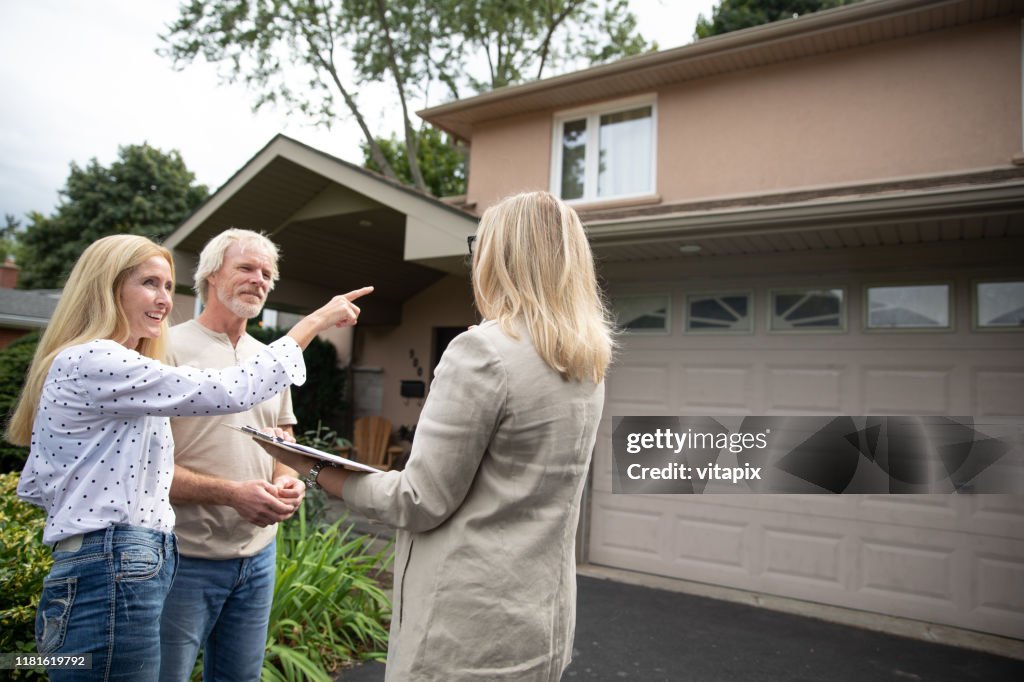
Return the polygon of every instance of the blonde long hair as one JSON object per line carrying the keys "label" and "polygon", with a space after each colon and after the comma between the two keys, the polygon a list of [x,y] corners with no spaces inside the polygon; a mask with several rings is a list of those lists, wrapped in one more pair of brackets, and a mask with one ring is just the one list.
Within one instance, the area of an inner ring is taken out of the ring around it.
{"label": "blonde long hair", "polygon": [[[97,240],[84,251],[73,268],[51,320],[39,342],[20,397],[7,428],[6,439],[17,445],[30,445],[33,425],[45,378],[55,357],[67,347],[102,338],[122,343],[129,339],[130,325],[120,301],[120,293],[123,283],[135,268],[154,256],[162,257],[167,260],[174,281],[173,258],[168,250],[144,237],[133,235],[113,235]],[[166,358],[164,341],[167,323],[165,316],[159,337],[141,339],[135,350],[160,362]]]}
{"label": "blonde long hair", "polygon": [[541,358],[565,379],[601,381],[611,360],[614,347],[612,327],[607,308],[598,288],[592,254],[583,226],[574,210],[547,192],[532,192],[512,196],[485,210],[478,228],[473,268],[474,297],[478,309],[484,317],[498,322],[505,333],[517,339],[515,326],[524,323]]}

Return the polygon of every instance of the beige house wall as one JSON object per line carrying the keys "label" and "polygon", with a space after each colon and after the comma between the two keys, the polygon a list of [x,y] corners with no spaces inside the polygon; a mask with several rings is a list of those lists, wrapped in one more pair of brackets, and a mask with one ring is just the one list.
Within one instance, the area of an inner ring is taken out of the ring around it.
{"label": "beige house wall", "polygon": [[[668,203],[932,175],[1007,166],[1021,150],[1021,27],[1012,17],[934,32],[896,41],[689,82],[657,93],[657,194]],[[513,191],[549,188],[552,123],[555,109],[479,126],[473,133],[468,198],[480,211]]]}
{"label": "beige house wall", "polygon": [[501,198],[518,192],[548,189],[549,179],[552,130],[552,112],[548,111],[506,119],[483,125],[474,130],[470,151],[470,170],[467,186],[467,202],[475,202],[478,212],[498,202]]}
{"label": "beige house wall", "polygon": [[1020,26],[1014,21],[986,23],[843,52],[700,81],[659,94],[659,191],[666,202],[867,182],[1008,166],[1021,147],[1020,78]]}
{"label": "beige house wall", "polygon": [[[361,327],[356,337],[355,365],[360,368],[382,368],[383,395],[380,414],[388,418],[396,429],[402,424],[411,425],[418,421],[423,400],[401,398],[399,383],[403,380],[422,380],[429,388],[431,366],[438,359],[432,357],[433,332],[436,327],[467,327],[477,321],[472,301],[471,286],[468,278],[447,276],[407,301],[402,308],[402,325],[393,327]],[[410,349],[423,370],[423,375],[418,377],[410,355]]]}

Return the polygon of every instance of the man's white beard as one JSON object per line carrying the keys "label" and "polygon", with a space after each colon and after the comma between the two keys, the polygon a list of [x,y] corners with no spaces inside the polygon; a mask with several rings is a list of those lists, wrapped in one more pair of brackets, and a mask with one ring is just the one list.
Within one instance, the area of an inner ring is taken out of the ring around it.
{"label": "man's white beard", "polygon": [[215,294],[220,302],[229,310],[234,314],[245,319],[252,319],[260,315],[264,302],[249,304],[236,297],[230,296],[222,296],[220,291],[215,288]]}

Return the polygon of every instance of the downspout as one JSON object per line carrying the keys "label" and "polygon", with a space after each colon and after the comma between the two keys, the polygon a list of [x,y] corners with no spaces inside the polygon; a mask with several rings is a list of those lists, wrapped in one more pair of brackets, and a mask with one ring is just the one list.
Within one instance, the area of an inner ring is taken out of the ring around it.
{"label": "downspout", "polygon": [[1020,166],[1024,165],[1024,18],[1021,21],[1021,30],[1019,70],[1019,80],[1021,103],[1021,130],[1021,142],[1020,147],[1016,153],[1012,156],[1011,160],[1014,165]]}

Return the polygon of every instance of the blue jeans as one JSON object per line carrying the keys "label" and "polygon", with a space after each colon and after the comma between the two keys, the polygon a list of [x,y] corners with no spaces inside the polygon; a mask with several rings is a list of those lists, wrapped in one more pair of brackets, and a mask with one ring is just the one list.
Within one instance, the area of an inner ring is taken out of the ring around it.
{"label": "blue jeans", "polygon": [[117,525],[84,534],[80,547],[69,549],[59,545],[53,553],[54,564],[44,583],[36,616],[35,635],[39,654],[92,654],[92,670],[49,670],[50,681],[58,682],[69,680],[111,680],[141,681],[156,680],[160,654],[159,622],[165,599],[177,566],[177,552],[174,535],[136,526]]}
{"label": "blue jeans", "polygon": [[203,649],[203,682],[218,682],[230,680],[253,682],[259,680],[267,639],[268,624],[275,584],[276,542],[272,542],[268,547],[251,557],[237,559],[215,560],[183,556],[163,613],[161,628],[161,655],[160,682],[185,682],[193,669],[199,650]]}

